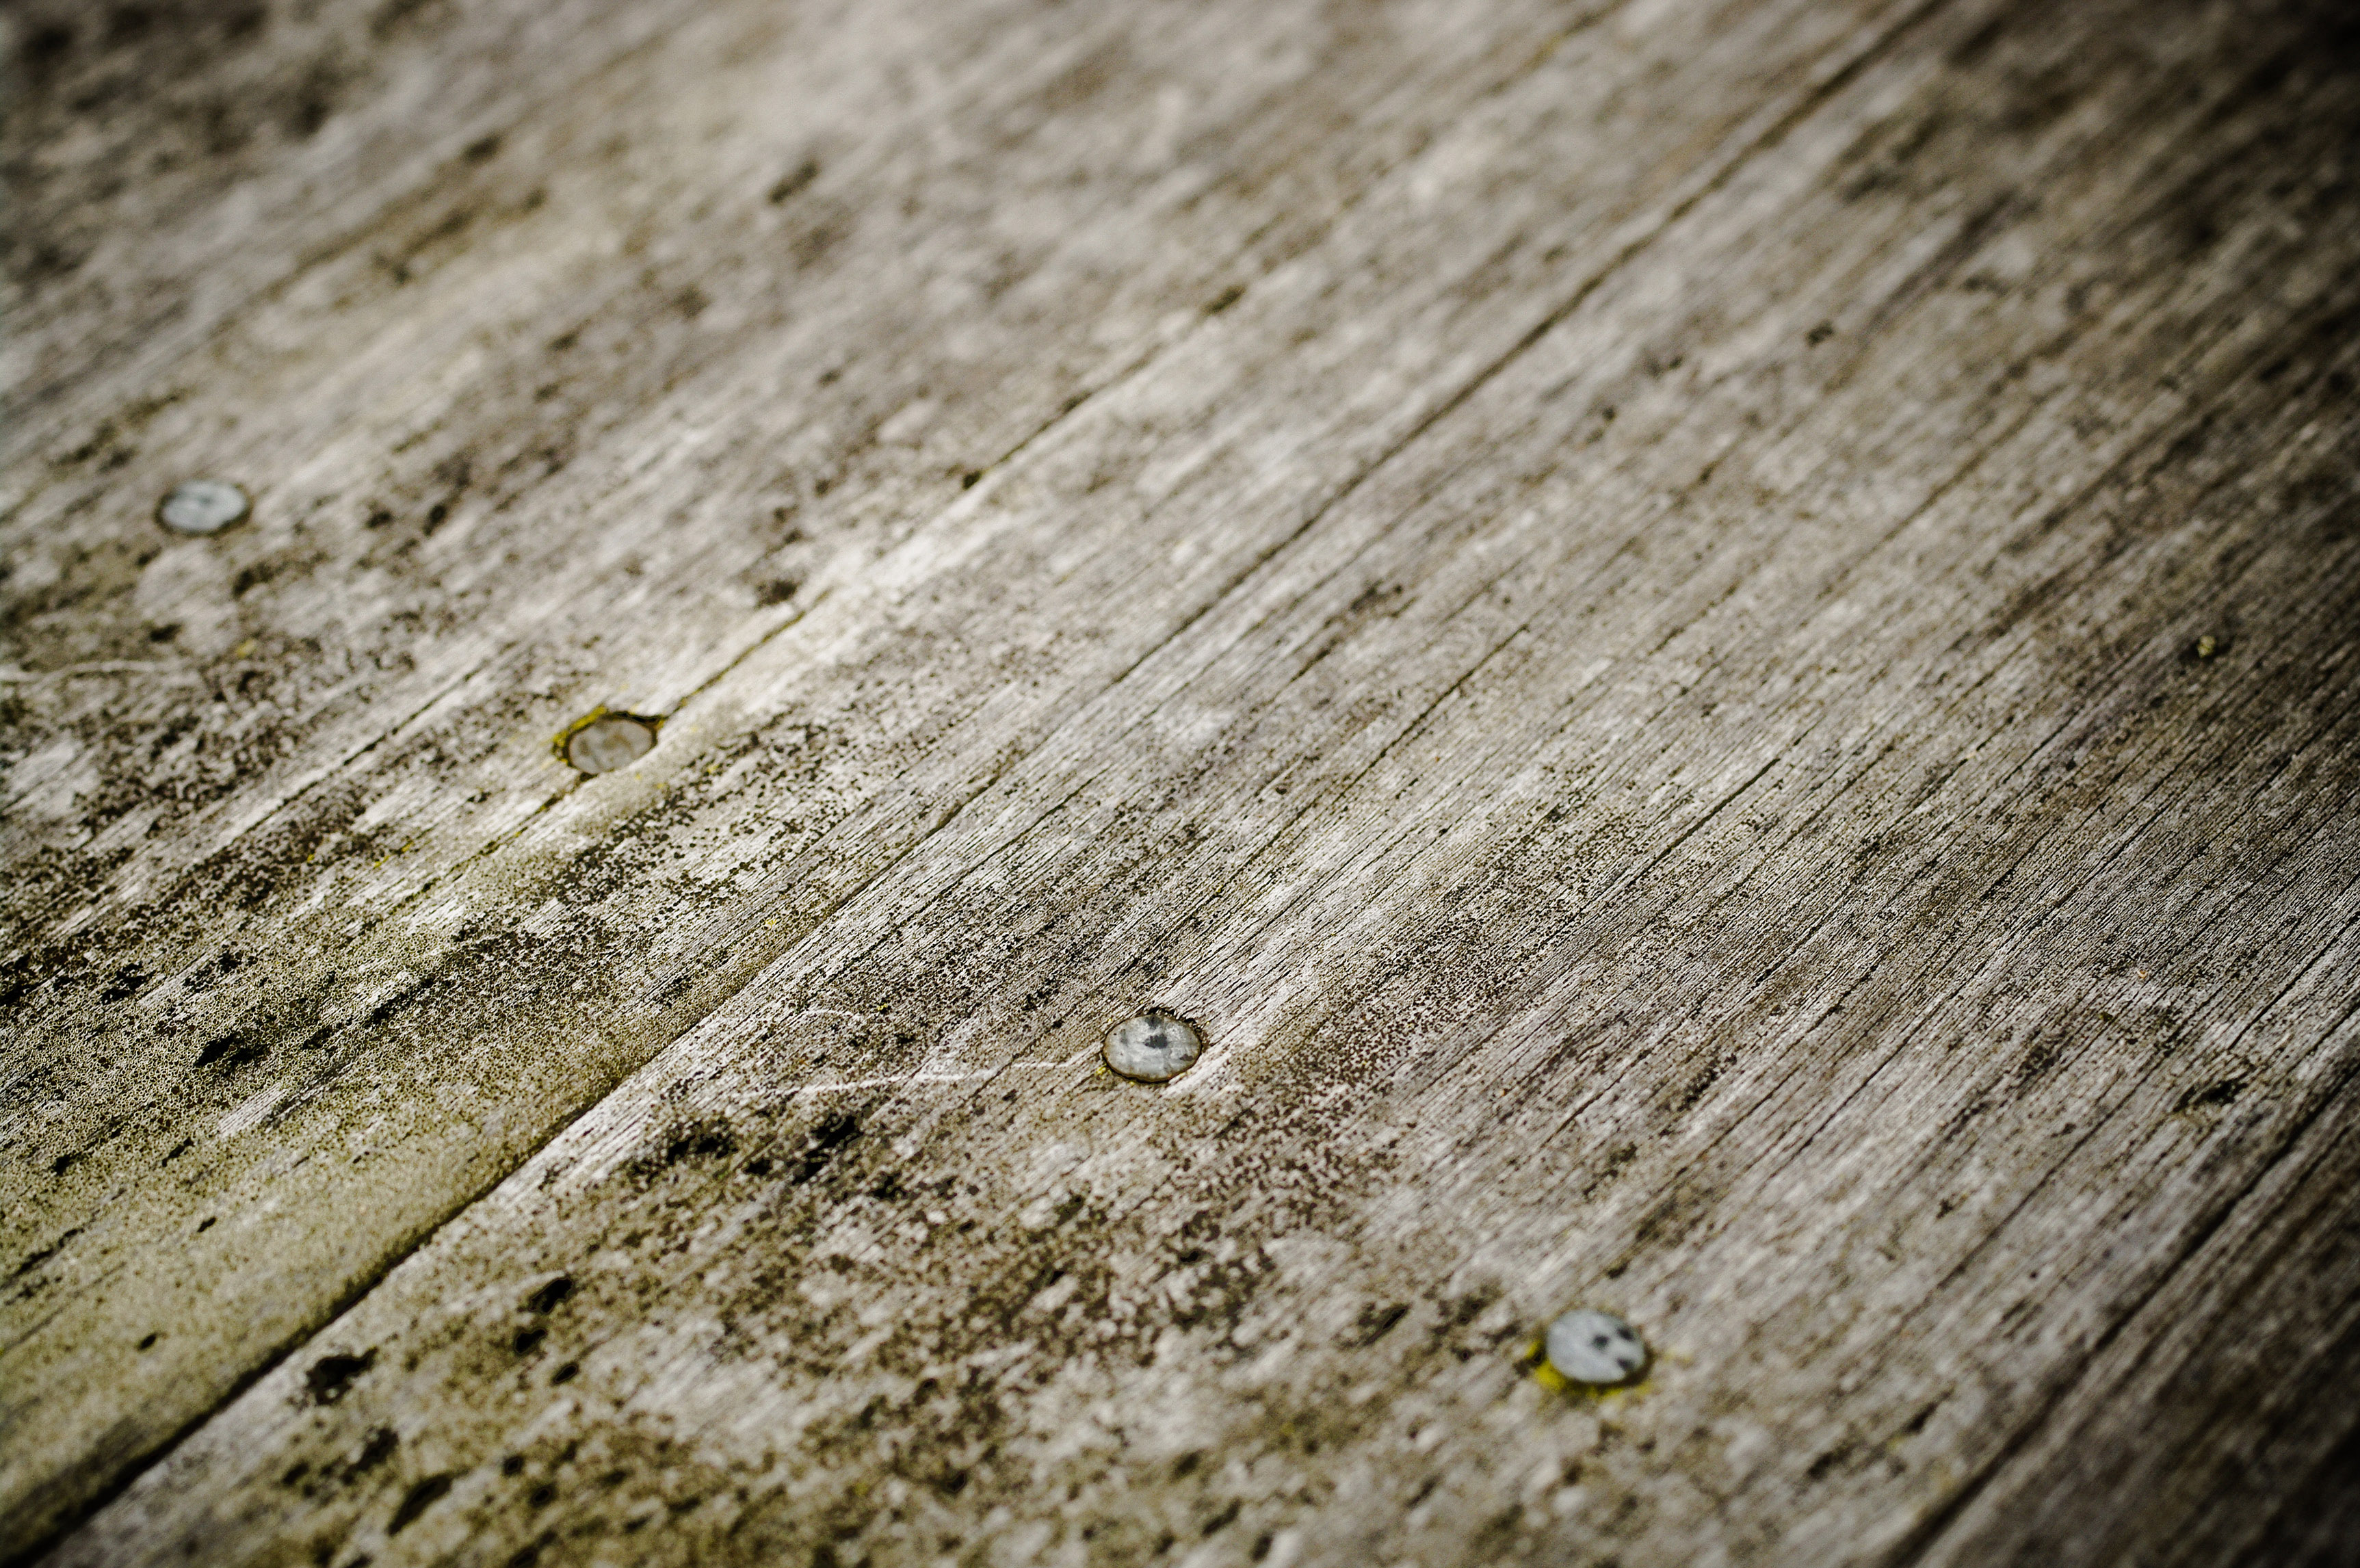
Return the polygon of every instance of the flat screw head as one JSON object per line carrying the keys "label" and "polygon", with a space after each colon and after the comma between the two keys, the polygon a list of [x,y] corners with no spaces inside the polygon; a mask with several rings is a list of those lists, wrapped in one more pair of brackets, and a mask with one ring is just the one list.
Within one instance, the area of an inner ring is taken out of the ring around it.
{"label": "flat screw head", "polygon": [[237,486],[222,481],[201,479],[185,482],[174,488],[158,505],[158,520],[169,530],[186,535],[208,535],[220,532],[247,516],[250,507],[247,496]]}
{"label": "flat screw head", "polygon": [[565,761],[585,774],[597,774],[623,768],[651,750],[657,739],[653,724],[624,714],[597,717],[567,734],[563,749]]}
{"label": "flat screw head", "polygon": [[1117,1074],[1139,1081],[1153,1083],[1164,1082],[1185,1071],[1200,1056],[1204,1044],[1202,1033],[1187,1020],[1160,1009],[1153,1009],[1114,1025],[1106,1037],[1102,1053],[1107,1066]]}
{"label": "flat screw head", "polygon": [[1645,1370],[1650,1359],[1648,1350],[1635,1331],[1621,1318],[1594,1309],[1579,1309],[1561,1315],[1547,1327],[1544,1349],[1548,1365],[1569,1382],[1598,1387],[1614,1387],[1631,1382]]}

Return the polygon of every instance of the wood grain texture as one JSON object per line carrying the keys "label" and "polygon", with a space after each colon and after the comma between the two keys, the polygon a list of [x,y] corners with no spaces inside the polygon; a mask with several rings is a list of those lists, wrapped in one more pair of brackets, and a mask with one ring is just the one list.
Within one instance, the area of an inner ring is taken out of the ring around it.
{"label": "wood grain texture", "polygon": [[[14,1063],[13,1234],[49,1269],[15,1300],[16,1353],[63,1359],[40,1378],[38,1453],[71,1433],[101,1476],[202,1411],[696,1014],[698,995],[650,1008],[636,953],[682,920],[683,902],[630,868],[598,873],[614,812],[650,806],[594,793],[586,833],[563,807],[576,780],[550,759],[548,736],[598,701],[667,712],[960,490],[962,474],[1020,444],[1076,399],[1288,249],[1460,100],[1514,74],[1574,17],[1502,15],[1506,38],[1441,14],[1405,38],[1280,11],[1259,36],[1215,16],[1174,37],[1107,15],[1090,36],[1037,10],[1027,31],[906,24],[902,57],[879,51],[891,19],[837,17],[816,54],[766,5],[717,13],[582,103],[552,138],[610,143],[617,103],[754,124],[726,160],[708,126],[650,144],[672,161],[607,196],[608,167],[578,169],[582,202],[534,201],[543,170],[474,162],[319,264],[261,320],[232,328],[201,363],[270,412],[255,452],[197,437],[93,478],[77,444],[13,516],[33,553],[20,666],[69,674],[17,685],[38,712],[21,763],[15,909],[39,938],[19,950],[19,981],[49,1003]],[[292,465],[331,492],[304,521],[268,485],[254,531],[194,550],[152,548],[148,490],[190,461],[239,475]],[[676,276],[614,261],[727,198],[707,225],[737,249],[734,287],[714,243],[677,237]],[[1301,159],[1329,86],[1375,119],[1340,159]],[[1176,215],[1117,250],[1085,219],[1124,196]],[[60,1270],[107,1281],[131,1264],[158,1294],[84,1289],[62,1314],[42,1286]],[[864,854],[880,862],[939,806],[896,797]],[[531,373],[460,377],[492,335]],[[567,369],[587,356],[603,414],[563,396]],[[110,1025],[129,989],[155,1034],[128,1043]],[[872,112],[901,77],[926,88],[898,120]],[[831,161],[849,194],[813,170],[825,136],[863,137]],[[162,1310],[180,1351],[130,1360]],[[727,316],[770,316],[755,362]],[[697,453],[733,424],[720,489]],[[727,518],[694,527],[650,484]],[[506,247],[471,231],[500,218],[532,228]],[[847,788],[876,795],[893,781],[871,756]],[[504,1085],[482,1115],[453,1114],[475,1084]],[[310,1114],[336,1152],[319,1159],[292,1124]],[[742,61],[735,100],[713,87],[719,61]],[[539,838],[477,863],[554,806]],[[438,273],[433,238],[475,237]],[[500,910],[489,927],[467,913],[487,883]],[[443,970],[475,1000],[438,1007]],[[419,907],[464,867],[471,887]],[[995,153],[1001,180],[981,188],[974,163]]]}
{"label": "wood grain texture", "polygon": [[[214,302],[150,345],[44,350],[9,478],[13,1005],[1,1468],[13,1551],[36,1551],[123,1482],[58,1561],[1903,1563],[2347,1561],[2359,1234],[2360,801],[2355,766],[2360,41],[2330,6],[1788,4],[780,13],[748,2],[664,30],[629,5],[583,9],[540,82],[425,132],[395,86],[340,112],[388,126],[333,204],[305,180],[315,139],[116,198],[205,233],[267,195],[263,234],[326,238],[269,277],[97,249],[27,291],[160,289]],[[1587,1404],[1548,1394],[1517,1363],[1549,1314],[1584,1299],[1625,1311],[1659,1353],[1644,1388]],[[1151,1002],[1207,1025],[1207,1060],[1163,1091],[1096,1071],[1097,1032]],[[547,738],[597,701],[671,717],[640,764],[581,783]],[[256,484],[254,524],[166,546],[141,512],[195,468]],[[416,20],[404,49],[482,50],[529,8],[486,5]],[[257,28],[257,79],[288,82],[333,31]],[[64,109],[13,128],[12,166],[82,147]]]}

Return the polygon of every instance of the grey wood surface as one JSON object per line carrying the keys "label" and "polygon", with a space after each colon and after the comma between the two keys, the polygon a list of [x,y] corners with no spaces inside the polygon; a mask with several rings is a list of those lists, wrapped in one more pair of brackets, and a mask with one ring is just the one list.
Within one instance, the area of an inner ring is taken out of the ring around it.
{"label": "grey wood surface", "polygon": [[[806,6],[501,0],[89,7],[31,0],[8,10],[5,742],[7,931],[0,1554],[67,1563],[2220,1563],[2360,1562],[2360,29],[2339,4],[1871,0]],[[1627,1314],[1657,1353],[1637,1389],[1568,1397],[1524,1365],[1549,1317],[1585,1302]],[[1102,1029],[1147,1004],[1202,1022],[1206,1060],[1161,1090],[1098,1069]],[[649,756],[585,779],[551,740],[599,706],[664,719]],[[166,534],[157,499],[199,475],[246,484],[255,516],[211,539]]]}

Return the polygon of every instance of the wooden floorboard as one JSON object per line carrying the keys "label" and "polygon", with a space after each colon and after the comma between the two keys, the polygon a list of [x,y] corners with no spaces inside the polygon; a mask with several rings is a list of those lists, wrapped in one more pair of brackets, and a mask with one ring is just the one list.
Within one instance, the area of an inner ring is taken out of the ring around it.
{"label": "wooden floorboard", "polygon": [[[2333,5],[1921,1],[817,7],[323,4],[13,14],[6,518],[6,1297],[0,1306],[0,1552],[61,1563],[2342,1563],[2360,1348],[2360,35]],[[1656,1352],[1639,1387],[1586,1398],[1544,1386],[1526,1350],[1568,1305],[1622,1311]],[[1149,1004],[1200,1022],[1207,1058],[1163,1089],[1106,1074],[1100,1033]],[[151,520],[162,491],[201,473],[248,485],[256,515],[213,539],[174,540]],[[647,757],[585,779],[551,743],[598,706],[664,720]]]}

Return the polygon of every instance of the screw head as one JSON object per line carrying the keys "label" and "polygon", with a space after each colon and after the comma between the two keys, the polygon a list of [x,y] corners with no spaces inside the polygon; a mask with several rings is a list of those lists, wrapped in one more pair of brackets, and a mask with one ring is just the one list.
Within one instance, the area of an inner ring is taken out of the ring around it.
{"label": "screw head", "polygon": [[1151,1009],[1115,1025],[1106,1036],[1102,1052],[1107,1066],[1117,1074],[1141,1082],[1162,1083],[1187,1069],[1203,1051],[1204,1036],[1191,1022],[1161,1009]]}
{"label": "screw head", "polygon": [[238,486],[222,481],[199,478],[178,485],[164,499],[158,509],[158,520],[169,530],[186,535],[207,535],[220,532],[246,517],[251,509],[247,496]]}
{"label": "screw head", "polygon": [[656,740],[655,726],[648,721],[627,715],[606,715],[592,719],[571,731],[564,739],[562,753],[569,763],[585,774],[597,774],[623,768],[651,750]]}
{"label": "screw head", "polygon": [[1613,1387],[1633,1381],[1646,1368],[1650,1358],[1645,1343],[1626,1321],[1612,1314],[1592,1309],[1579,1309],[1561,1315],[1547,1327],[1544,1349],[1548,1365],[1569,1382],[1594,1387]]}

